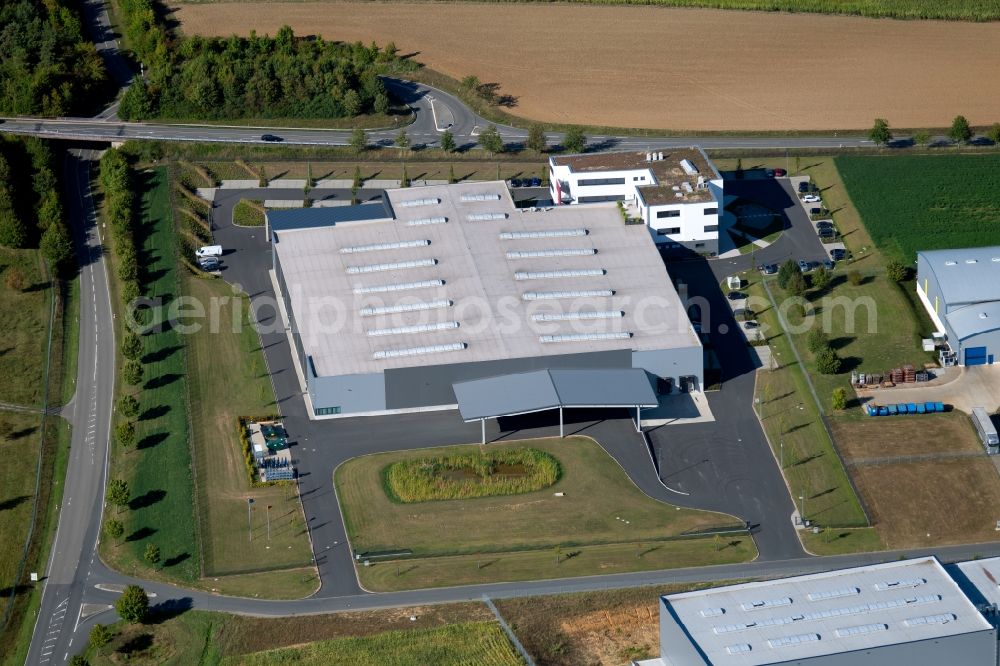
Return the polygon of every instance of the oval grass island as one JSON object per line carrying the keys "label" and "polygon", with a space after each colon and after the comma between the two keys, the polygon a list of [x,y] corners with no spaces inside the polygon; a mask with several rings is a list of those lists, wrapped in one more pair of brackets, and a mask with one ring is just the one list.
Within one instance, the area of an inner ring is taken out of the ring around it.
{"label": "oval grass island", "polygon": [[[351,547],[361,557],[356,569],[362,586],[374,592],[494,582],[544,579],[749,561],[758,554],[752,540],[744,532],[718,537],[702,535],[707,531],[743,528],[742,522],[725,514],[676,507],[653,499],[641,492],[612,457],[594,440],[580,436],[516,441],[500,444],[455,446],[375,454],[351,459],[336,468],[334,481]],[[450,477],[467,480],[458,487],[476,489],[471,464],[481,456],[493,462],[531,460],[541,468],[555,463],[559,472],[554,482],[535,490],[515,490],[515,494],[436,499],[434,481],[446,477],[450,464],[459,470]],[[389,485],[393,469],[407,472],[400,476],[422,480],[412,486],[417,501],[403,501]]]}

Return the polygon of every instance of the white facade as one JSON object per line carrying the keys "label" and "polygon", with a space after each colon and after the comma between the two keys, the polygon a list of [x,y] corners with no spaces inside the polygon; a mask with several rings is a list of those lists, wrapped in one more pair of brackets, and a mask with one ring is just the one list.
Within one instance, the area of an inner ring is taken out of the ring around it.
{"label": "white facade", "polygon": [[[655,242],[660,246],[685,247],[699,253],[713,253],[717,250],[723,198],[723,180],[699,148],[687,148],[666,153],[608,153],[597,155],[565,156],[551,156],[549,178],[552,201],[557,204],[580,204],[614,201],[621,202],[630,216],[639,218],[647,225]],[[682,161],[700,166],[696,172],[690,172],[681,166]]]}

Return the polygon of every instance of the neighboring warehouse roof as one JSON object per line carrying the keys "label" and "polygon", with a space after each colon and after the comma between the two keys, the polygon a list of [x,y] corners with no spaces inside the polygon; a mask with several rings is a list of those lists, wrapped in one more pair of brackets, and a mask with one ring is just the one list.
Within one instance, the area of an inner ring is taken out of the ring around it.
{"label": "neighboring warehouse roof", "polygon": [[658,401],[646,371],[640,368],[622,369],[550,369],[492,377],[455,383],[453,386],[462,418],[467,421],[528,413],[563,407],[656,407]]}
{"label": "neighboring warehouse roof", "polygon": [[948,313],[944,317],[959,342],[978,334],[1000,329],[1000,301],[994,301],[963,306]]}
{"label": "neighboring warehouse roof", "polygon": [[288,209],[268,210],[266,215],[271,232],[297,229],[320,228],[342,223],[355,222],[367,222],[392,219],[391,213],[382,202],[377,202],[350,206],[319,207]]}
{"label": "neighboring warehouse roof", "polygon": [[[713,196],[707,188],[697,189],[698,175],[704,176],[705,182],[721,178],[711,161],[700,148],[693,146],[656,151],[590,153],[550,157],[552,164],[570,167],[571,172],[603,172],[649,169],[656,181],[654,185],[641,185],[636,188],[647,204],[656,205],[712,201]],[[682,160],[687,160],[698,172],[689,174],[681,165]],[[686,182],[692,187],[692,192],[687,192],[682,184]],[[647,154],[658,159],[647,160]]]}
{"label": "neighboring warehouse roof", "polygon": [[[950,306],[991,301],[1000,301],[1000,246],[927,251],[918,252],[918,259],[923,259],[924,264],[933,274],[940,291],[939,295],[944,304]],[[921,286],[925,276],[921,275]]]}
{"label": "neighboring warehouse roof", "polygon": [[973,603],[983,606],[994,605],[1000,606],[1000,557],[994,557],[985,559],[966,561],[951,566],[958,569],[959,575],[955,575],[959,585],[965,592]]}
{"label": "neighboring warehouse roof", "polygon": [[615,204],[556,207],[538,211],[516,209],[503,182],[469,183],[388,190],[394,220],[277,231],[275,249],[304,349],[319,376],[372,373],[394,368],[618,350],[652,350],[701,346],[646,226],[625,226]]}
{"label": "neighboring warehouse roof", "polygon": [[[992,628],[934,556],[916,559],[665,596],[662,600],[698,650],[715,666],[760,666],[982,631]],[[670,664],[670,646],[664,646],[664,659]]]}

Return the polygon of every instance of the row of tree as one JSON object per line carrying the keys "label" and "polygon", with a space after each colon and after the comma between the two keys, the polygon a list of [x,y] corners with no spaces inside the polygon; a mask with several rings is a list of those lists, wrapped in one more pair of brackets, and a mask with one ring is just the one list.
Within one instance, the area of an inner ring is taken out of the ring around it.
{"label": "row of tree", "polygon": [[[955,143],[960,144],[968,143],[973,137],[974,133],[968,120],[962,115],[958,115],[954,119],[947,132],[947,137]],[[872,127],[869,131],[868,137],[878,146],[888,145],[893,140],[894,136],[887,120],[883,118],[876,118]],[[913,138],[914,143],[921,146],[929,144],[933,137],[929,131],[921,130],[914,133]],[[1000,144],[1000,123],[994,123],[986,132],[985,137],[995,144]]]}
{"label": "row of tree", "polygon": [[58,116],[85,112],[91,108],[95,99],[100,99],[108,83],[103,62],[93,45],[84,39],[80,19],[65,0],[6,0],[0,4],[0,113],[12,114]]}
{"label": "row of tree", "polygon": [[173,36],[158,18],[153,0],[122,0],[120,4],[127,41],[143,65],[144,76],[125,91],[118,114],[127,120],[154,117],[196,119],[259,118],[345,118],[367,113],[388,113],[391,101],[379,75],[412,70],[416,65],[400,57],[392,43],[384,49],[359,43],[348,44],[315,38],[296,38],[289,26],[282,27],[274,37],[262,36],[215,38]]}
{"label": "row of tree", "polygon": [[57,176],[53,167],[53,153],[47,144],[39,139],[11,139],[0,142],[0,245],[16,249],[39,247],[50,268],[59,277],[74,269],[73,247],[66,223]]}
{"label": "row of tree", "polygon": [[[495,125],[491,124],[479,134],[477,141],[479,146],[492,155],[512,151],[512,146],[506,143]],[[579,128],[571,128],[560,143],[560,147],[564,152],[579,153],[585,150],[588,139]],[[540,125],[534,125],[529,128],[529,133],[524,143],[523,148],[539,153],[547,152],[550,148],[543,129]],[[370,147],[365,130],[356,127],[353,131],[348,145],[358,154]],[[439,143],[440,150],[451,153],[459,149],[453,133],[448,129],[440,134]],[[394,139],[394,145],[402,151],[407,151],[413,146],[405,129],[401,129]]]}

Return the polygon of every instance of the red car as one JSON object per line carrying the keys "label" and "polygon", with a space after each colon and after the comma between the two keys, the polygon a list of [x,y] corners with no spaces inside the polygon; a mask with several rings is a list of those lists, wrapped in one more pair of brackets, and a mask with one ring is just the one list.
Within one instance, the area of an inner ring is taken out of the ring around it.
{"label": "red car", "polygon": [[774,177],[784,177],[788,174],[787,173],[785,169],[777,168],[772,171],[774,172],[773,173]]}

